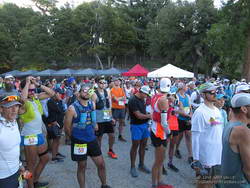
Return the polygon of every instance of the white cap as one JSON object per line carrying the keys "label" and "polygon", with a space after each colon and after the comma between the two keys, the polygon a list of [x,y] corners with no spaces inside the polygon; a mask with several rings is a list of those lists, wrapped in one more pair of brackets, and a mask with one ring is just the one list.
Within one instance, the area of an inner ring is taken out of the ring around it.
{"label": "white cap", "polygon": [[240,85],[236,87],[236,93],[239,93],[243,91],[247,91],[250,90],[250,86],[245,84],[244,85]]}
{"label": "white cap", "polygon": [[162,78],[160,81],[160,91],[164,93],[168,93],[170,91],[171,85],[171,80],[168,78]]}
{"label": "white cap", "polygon": [[149,86],[144,85],[144,87],[143,85],[140,89],[141,92],[149,96],[150,96],[150,90]]}
{"label": "white cap", "polygon": [[8,74],[6,74],[4,78],[5,79],[14,78],[12,75]]}
{"label": "white cap", "polygon": [[233,108],[238,108],[238,107],[250,105],[250,94],[248,93],[238,93],[240,94],[235,94],[231,100],[231,104]]}

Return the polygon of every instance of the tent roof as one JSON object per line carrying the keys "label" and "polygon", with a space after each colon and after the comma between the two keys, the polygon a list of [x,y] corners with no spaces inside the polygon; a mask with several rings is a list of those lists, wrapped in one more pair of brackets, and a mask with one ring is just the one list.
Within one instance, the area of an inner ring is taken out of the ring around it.
{"label": "tent roof", "polygon": [[14,76],[17,76],[18,73],[21,73],[21,71],[15,70],[8,72],[2,74],[2,76],[5,76],[7,74]]}
{"label": "tent roof", "polygon": [[110,69],[103,70],[99,70],[99,74],[106,75],[117,75],[121,74],[121,71],[118,69],[114,68],[110,68]]}
{"label": "tent roof", "polygon": [[148,72],[148,77],[158,77],[158,78],[162,77],[166,77],[183,78],[192,78],[194,77],[194,73],[184,70],[171,64],[167,64],[167,65],[156,70],[149,73]]}
{"label": "tent roof", "polygon": [[128,71],[121,74],[124,76],[147,76],[147,75],[149,71],[145,68],[139,64],[136,64],[135,66]]}
{"label": "tent roof", "polygon": [[55,76],[71,76],[75,70],[69,69],[63,69],[58,71],[57,71],[52,74]]}
{"label": "tent roof", "polygon": [[97,70],[89,68],[87,69],[81,69],[75,72],[73,72],[73,75],[76,76],[90,76],[97,75]]}
{"label": "tent roof", "polygon": [[34,74],[36,76],[52,76],[55,71],[56,70],[48,69],[47,70],[41,71]]}
{"label": "tent roof", "polygon": [[39,71],[33,70],[27,70],[29,71],[21,72],[17,73],[16,76],[21,77],[22,76],[26,76],[33,75]]}

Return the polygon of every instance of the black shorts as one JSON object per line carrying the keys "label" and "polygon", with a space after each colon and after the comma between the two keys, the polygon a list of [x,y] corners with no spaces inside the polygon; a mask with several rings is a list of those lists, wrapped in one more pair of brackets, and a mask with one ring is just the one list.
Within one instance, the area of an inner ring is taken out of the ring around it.
{"label": "black shorts", "polygon": [[0,179],[0,188],[18,188],[19,184],[18,177],[19,179],[19,171],[17,171],[17,172],[9,177],[2,179]]}
{"label": "black shorts", "polygon": [[112,116],[115,120],[124,119],[125,119],[125,108],[123,109],[112,109]]}
{"label": "black shorts", "polygon": [[151,137],[151,141],[154,147],[160,147],[162,145],[165,147],[167,147],[167,139],[163,140],[155,136],[155,135],[151,130],[150,137]]}
{"label": "black shorts", "polygon": [[179,132],[180,131],[175,130],[171,130],[170,136],[174,137],[177,136],[178,136]]}
{"label": "black shorts", "polygon": [[190,121],[186,120],[182,120],[178,119],[179,128],[179,132],[183,132],[187,130],[188,131],[192,130],[191,129],[191,125]]}
{"label": "black shorts", "polygon": [[103,136],[103,134],[108,133],[114,133],[114,124],[113,126],[112,122],[105,122],[101,123],[98,123],[98,131],[95,132],[96,136]]}
{"label": "black shorts", "polygon": [[[94,157],[96,157],[102,155],[100,147],[96,138],[94,141],[88,142],[83,141],[73,138],[71,138],[71,159],[74,161],[83,161],[87,160],[87,156]],[[82,151],[79,147],[80,144],[82,146],[80,146],[81,148],[84,144],[84,147],[86,147],[86,152],[81,152]],[[80,153],[79,154],[79,150],[81,150]]]}
{"label": "black shorts", "polygon": [[48,139],[53,139],[60,138],[60,137],[62,133],[62,128],[60,128],[60,127],[56,125],[51,125],[53,126],[49,126],[47,127]]}

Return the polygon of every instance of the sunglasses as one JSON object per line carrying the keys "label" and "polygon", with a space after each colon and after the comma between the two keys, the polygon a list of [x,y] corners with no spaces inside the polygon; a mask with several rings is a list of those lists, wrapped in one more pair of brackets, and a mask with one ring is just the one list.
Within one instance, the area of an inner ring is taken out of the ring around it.
{"label": "sunglasses", "polygon": [[215,91],[210,91],[212,92],[206,92],[207,94],[214,95],[215,97],[216,93]]}
{"label": "sunglasses", "polygon": [[105,82],[99,82],[99,84],[105,84]]}
{"label": "sunglasses", "polygon": [[17,101],[21,98],[18,96],[8,96],[4,98],[3,99],[2,101],[12,102],[13,101]]}

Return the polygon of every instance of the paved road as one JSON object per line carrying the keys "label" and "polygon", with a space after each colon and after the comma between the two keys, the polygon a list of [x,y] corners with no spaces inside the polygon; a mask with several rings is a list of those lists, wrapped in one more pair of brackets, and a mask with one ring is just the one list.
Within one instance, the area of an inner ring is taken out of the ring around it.
{"label": "paved road", "polygon": [[[151,174],[145,174],[139,171],[139,177],[133,179],[129,173],[130,168],[130,164],[129,153],[131,144],[130,137],[129,126],[125,126],[125,136],[128,141],[126,144],[117,140],[114,146],[114,151],[119,155],[117,160],[109,158],[107,155],[108,138],[105,134],[103,138],[103,143],[102,150],[104,158],[106,164],[107,176],[107,180],[108,184],[112,186],[112,188],[150,188],[151,184]],[[63,163],[52,164],[51,162],[47,165],[41,177],[41,180],[45,180],[50,182],[49,188],[78,188],[78,185],[76,177],[76,163],[71,161],[70,154],[70,146],[62,145],[59,151],[67,156],[67,157]],[[194,173],[187,163],[187,153],[184,140],[183,139],[181,146],[181,152],[184,156],[183,159],[178,159],[174,158],[174,163],[180,170],[178,173],[168,170],[168,175],[163,177],[164,181],[172,185],[176,188],[191,188],[195,187],[194,180]],[[96,168],[90,158],[88,158],[88,166],[86,172],[86,188],[100,188],[100,182],[97,173]],[[149,145],[149,149],[146,153],[145,158],[145,163],[147,167],[151,168],[154,159],[153,154],[154,154],[154,150],[153,146]]]}

